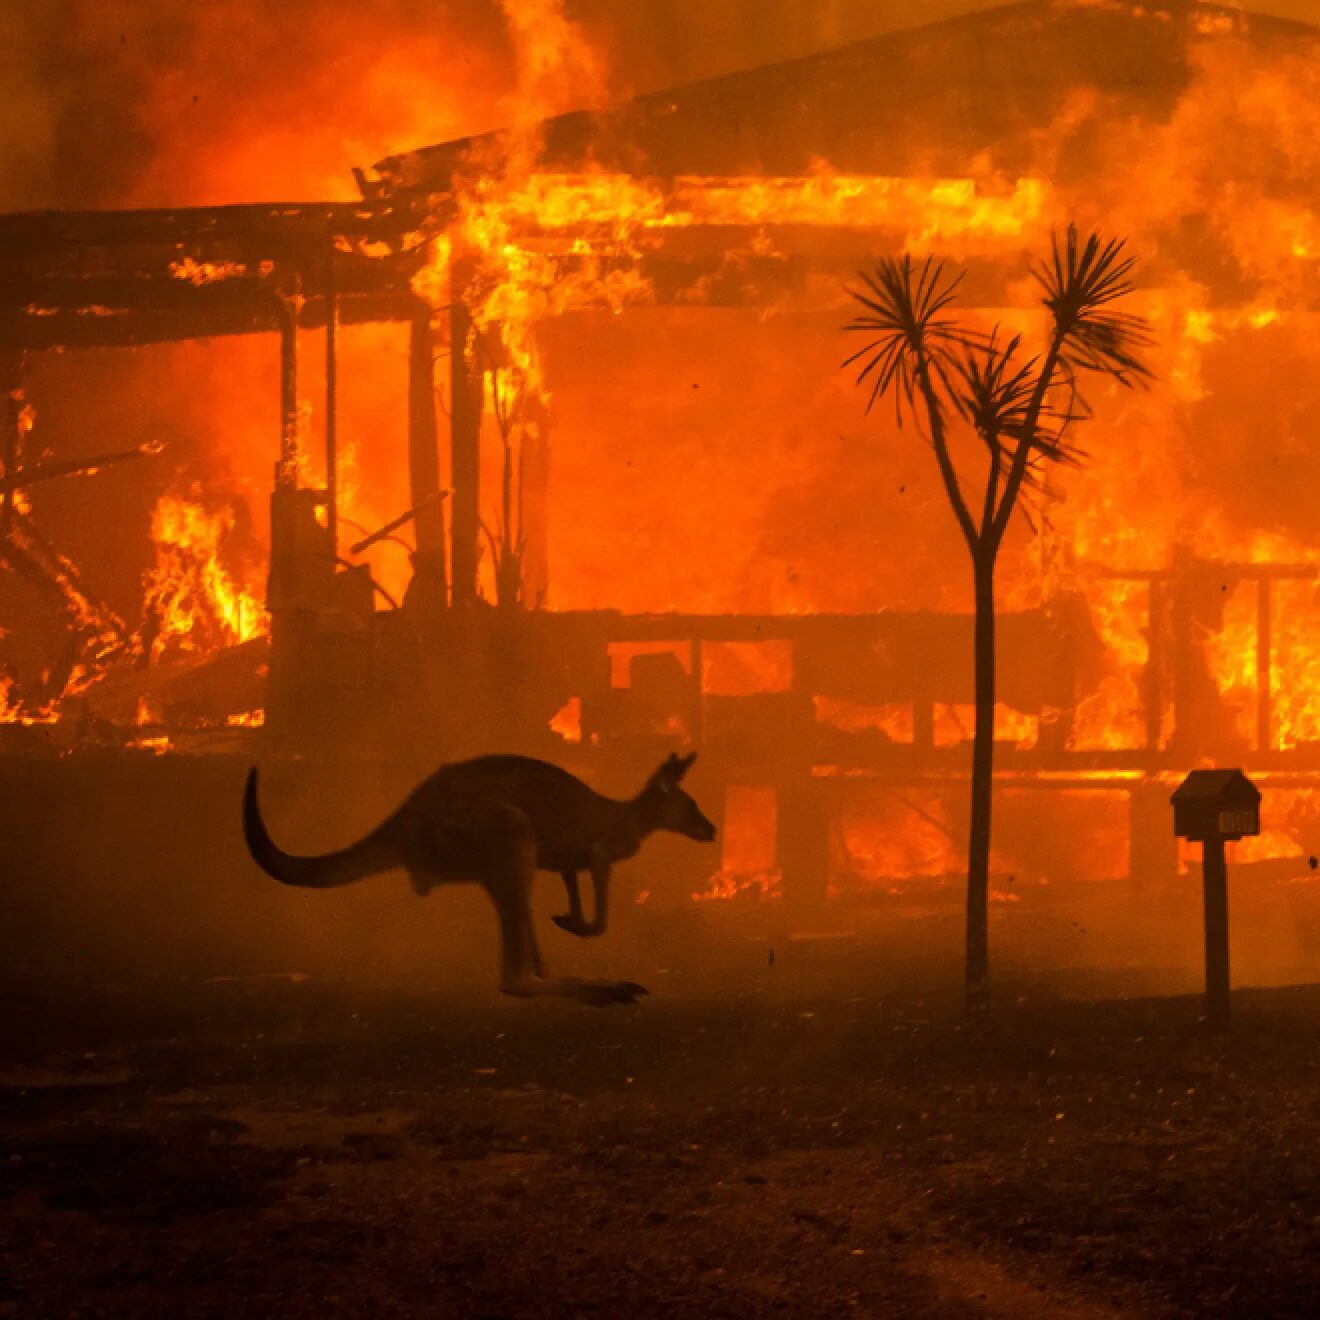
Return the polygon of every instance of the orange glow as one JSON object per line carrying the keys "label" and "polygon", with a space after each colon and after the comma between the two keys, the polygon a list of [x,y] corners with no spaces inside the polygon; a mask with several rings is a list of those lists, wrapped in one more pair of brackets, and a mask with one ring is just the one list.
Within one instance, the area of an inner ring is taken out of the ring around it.
{"label": "orange glow", "polygon": [[582,739],[581,710],[581,699],[573,696],[549,721],[549,728],[565,741],[571,743],[580,743]]}
{"label": "orange glow", "polygon": [[[1039,339],[1041,314],[1023,271],[1066,219],[1130,236],[1144,284],[1131,305],[1154,325],[1153,387],[1130,396],[1087,382],[1096,419],[1076,431],[1088,462],[1052,473],[1006,541],[997,593],[1001,609],[1036,609],[1075,592],[1099,650],[1080,659],[1072,709],[1069,753],[1165,750],[1173,732],[1171,617],[1183,575],[1214,564],[1320,566],[1313,493],[1320,480],[1314,293],[1320,242],[1320,67],[1309,50],[1248,46],[1235,15],[1197,15],[1185,50],[1192,76],[1156,113],[1119,113],[1097,88],[1069,88],[1052,122],[972,159],[952,160],[947,142],[917,142],[911,176],[841,174],[823,157],[793,176],[658,174],[641,158],[634,173],[553,169],[540,157],[546,116],[607,103],[614,88],[605,59],[554,0],[502,0],[506,33],[390,30],[374,10],[307,26],[307,58],[264,46],[247,103],[226,117],[213,96],[242,62],[221,9],[204,19],[187,64],[153,78],[146,118],[162,127],[156,158],[118,203],[172,205],[358,195],[348,165],[503,125],[497,145],[475,153],[414,238],[428,258],[413,287],[435,309],[437,401],[443,454],[449,353],[463,354],[515,415],[514,444],[534,437],[526,406],[545,405],[552,456],[542,500],[550,609],[800,615],[970,611],[967,559],[925,447],[881,406],[871,416],[840,363],[843,287],[876,256],[905,250],[965,267],[972,314]],[[231,507],[245,500],[259,539],[277,438],[273,336],[177,352],[172,361],[208,494],[164,495],[151,518],[156,561],[145,582],[153,661],[235,645],[265,633],[262,575],[233,552]],[[1224,756],[1320,749],[1320,597],[1314,580],[1274,581],[1270,662],[1258,672],[1259,585],[1226,572],[1222,606],[1195,602],[1192,663],[1223,707],[1211,740]],[[343,324],[339,331],[339,510],[345,547],[408,509],[406,326]],[[831,894],[842,899],[939,889],[961,869],[966,827],[954,795],[920,789],[906,798],[858,791],[835,821]],[[1127,841],[1112,818],[1114,793],[1003,815],[995,872],[1042,884],[1070,868],[1090,879],[1121,874]],[[778,801],[767,787],[734,786],[726,806],[721,867],[700,899],[777,894]],[[703,644],[699,688],[709,697],[787,694],[800,676],[787,642]],[[918,735],[913,702],[864,694],[855,701],[802,691],[827,733],[880,733],[907,756]],[[325,430],[320,331],[299,331],[299,481],[324,484],[318,447]],[[974,725],[957,660],[940,659],[932,734],[945,764],[961,754]],[[1000,701],[995,737],[1024,755],[1041,750],[1060,708],[1019,710]],[[1238,847],[1239,859],[1295,858],[1320,846],[1310,824],[1292,821]],[[368,552],[374,578],[399,600],[409,583],[410,529]],[[180,258],[173,278],[199,286],[270,274],[233,260]],[[693,648],[682,641],[613,646],[610,682],[624,690],[633,656],[670,650],[693,679]],[[548,722],[566,744],[583,741],[582,702],[574,696]],[[469,343],[446,343],[447,306],[463,297],[475,326]],[[1260,680],[1274,696],[1269,747],[1257,748]],[[956,437],[956,458],[970,474],[983,459],[973,437]],[[660,271],[692,256],[693,279],[667,288]],[[2,679],[0,720],[54,718],[19,711]],[[1165,593],[1161,634],[1151,608],[1153,579]],[[499,446],[488,415],[481,439],[486,462]],[[996,880],[997,901],[1014,904],[1021,891]],[[679,716],[647,731],[687,734]],[[260,724],[256,711],[228,718],[236,728]],[[1158,685],[1162,707],[1148,719],[1144,703]],[[782,273],[761,287],[747,270]],[[1213,721],[1198,704],[1198,736]]]}
{"label": "orange glow", "polygon": [[727,789],[722,837],[722,857],[720,869],[711,878],[709,889],[691,896],[697,902],[745,898],[771,899],[779,897],[782,877],[774,862],[778,804],[774,789],[760,786],[733,784]]}

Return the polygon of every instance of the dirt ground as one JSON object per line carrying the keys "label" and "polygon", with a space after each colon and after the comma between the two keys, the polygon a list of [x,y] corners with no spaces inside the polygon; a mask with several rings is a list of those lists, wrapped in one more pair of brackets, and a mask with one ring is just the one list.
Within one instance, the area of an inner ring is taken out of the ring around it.
{"label": "dirt ground", "polygon": [[1041,992],[1001,992],[991,1024],[969,1030],[949,993],[657,993],[635,1008],[594,1010],[579,1006],[257,979],[8,999],[0,1074],[0,1314],[18,1317],[242,1317],[899,1316],[904,1317],[1311,1316],[1320,1287],[1320,987],[1238,993],[1231,1040],[1209,1037],[1190,998],[1079,1004]]}

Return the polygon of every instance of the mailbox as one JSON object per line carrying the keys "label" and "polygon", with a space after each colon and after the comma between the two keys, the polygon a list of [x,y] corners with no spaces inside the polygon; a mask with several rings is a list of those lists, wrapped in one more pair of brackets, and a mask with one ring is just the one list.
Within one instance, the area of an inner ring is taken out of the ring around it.
{"label": "mailbox", "polygon": [[1201,843],[1204,898],[1207,1019],[1216,1030],[1227,1030],[1229,1020],[1230,992],[1227,877],[1224,842],[1260,833],[1260,792],[1239,769],[1204,769],[1191,772],[1172,795],[1175,835]]}
{"label": "mailbox", "polygon": [[1206,769],[1192,771],[1172,795],[1176,836],[1203,842],[1214,839],[1229,841],[1259,834],[1261,793],[1239,769]]}

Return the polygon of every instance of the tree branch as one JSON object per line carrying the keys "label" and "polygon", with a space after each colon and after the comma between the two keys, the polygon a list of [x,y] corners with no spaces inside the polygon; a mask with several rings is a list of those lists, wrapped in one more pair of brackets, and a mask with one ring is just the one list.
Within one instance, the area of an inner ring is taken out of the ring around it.
{"label": "tree branch", "polygon": [[975,555],[982,540],[965,501],[947,445],[942,414],[930,380],[924,356],[918,362],[918,376],[931,427],[931,440],[949,501],[970,551]]}
{"label": "tree branch", "polygon": [[1023,436],[1015,452],[1002,497],[987,533],[993,552],[997,553],[1018,498],[1026,474],[1033,442],[1047,394],[1059,362],[1063,343],[1063,331],[1056,325],[1033,395],[1024,417]]}

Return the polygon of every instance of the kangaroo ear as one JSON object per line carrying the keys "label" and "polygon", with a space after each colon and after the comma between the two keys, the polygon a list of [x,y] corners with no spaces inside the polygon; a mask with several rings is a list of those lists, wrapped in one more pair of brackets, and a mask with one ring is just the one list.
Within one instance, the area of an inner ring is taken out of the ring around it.
{"label": "kangaroo ear", "polygon": [[695,753],[683,758],[675,753],[671,753],[652,776],[651,783],[668,786],[675,785],[680,781],[696,758]]}

